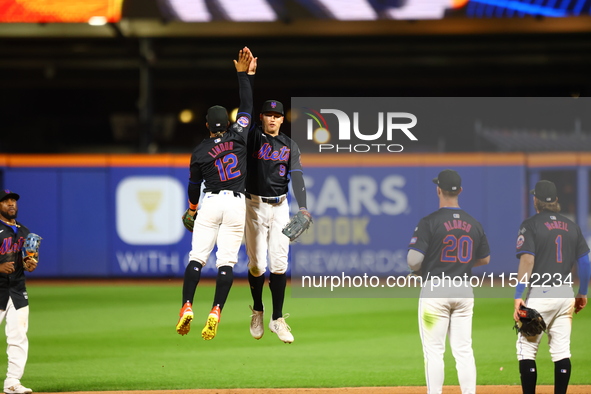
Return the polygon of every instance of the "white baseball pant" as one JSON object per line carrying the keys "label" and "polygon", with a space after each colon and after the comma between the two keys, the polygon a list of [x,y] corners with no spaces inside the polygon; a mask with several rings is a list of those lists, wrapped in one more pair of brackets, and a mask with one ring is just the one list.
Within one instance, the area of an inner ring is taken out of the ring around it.
{"label": "white baseball pant", "polygon": [[[540,313],[547,325],[548,343],[552,361],[556,362],[563,359],[571,357],[570,346],[570,339],[572,328],[572,323],[575,301],[572,289],[568,286],[563,286],[544,291],[542,288],[535,288],[526,301],[527,306],[536,310]],[[516,344],[518,360],[535,360],[540,342],[544,333],[534,337],[523,337],[520,332]],[[554,295],[556,298],[546,298]],[[543,294],[545,298],[541,298]]]}
{"label": "white baseball pant", "polygon": [[9,298],[6,310],[0,310],[0,324],[6,319],[6,325],[5,329],[7,340],[7,348],[8,362],[7,377],[4,383],[4,388],[19,384],[24,372],[28,355],[28,349],[29,345],[27,336],[29,312],[29,306],[16,309],[11,299]]}
{"label": "white baseball pant", "polygon": [[213,248],[217,243],[216,267],[227,266],[232,266],[237,262],[239,250],[244,233],[245,211],[244,194],[223,190],[216,194],[207,192],[202,199],[195,222],[192,238],[192,249],[189,255],[189,261],[195,260],[205,266]]}
{"label": "white baseball pant", "polygon": [[276,274],[282,274],[286,272],[288,265],[289,238],[282,233],[282,230],[289,221],[289,206],[285,195],[277,197],[282,201],[277,204],[271,204],[264,202],[262,197],[251,194],[251,198],[246,200],[246,249],[249,260],[248,267],[253,276],[258,277],[264,274],[268,265],[270,272]]}
{"label": "white baseball pant", "polygon": [[[472,347],[472,321],[474,302],[472,287],[458,291],[465,297],[455,298],[437,298],[435,292],[422,291],[419,301],[419,326],[423,349],[425,365],[425,371],[428,394],[441,394],[444,382],[444,357],[446,342],[446,335],[449,335],[450,344],[456,363],[456,368],[462,394],[474,394],[476,390],[476,367]],[[430,281],[427,281],[423,290],[427,289]],[[440,294],[450,294],[444,292]]]}

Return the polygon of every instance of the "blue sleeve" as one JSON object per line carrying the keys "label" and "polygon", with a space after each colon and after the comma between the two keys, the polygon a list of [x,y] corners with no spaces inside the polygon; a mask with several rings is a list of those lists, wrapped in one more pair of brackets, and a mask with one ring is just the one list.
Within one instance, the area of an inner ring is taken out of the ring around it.
{"label": "blue sleeve", "polygon": [[586,254],[578,258],[577,263],[578,261],[578,272],[580,283],[579,294],[583,295],[587,295],[589,282],[591,275],[591,265],[589,257],[590,255]]}
{"label": "blue sleeve", "polygon": [[522,282],[519,282],[516,287],[514,299],[519,299],[523,297],[524,289],[525,291],[526,284]]}

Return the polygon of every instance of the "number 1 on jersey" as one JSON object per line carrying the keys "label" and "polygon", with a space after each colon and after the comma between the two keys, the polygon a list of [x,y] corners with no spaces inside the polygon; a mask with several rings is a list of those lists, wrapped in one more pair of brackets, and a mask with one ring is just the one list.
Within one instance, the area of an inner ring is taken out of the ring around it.
{"label": "number 1 on jersey", "polygon": [[214,163],[217,168],[220,178],[222,182],[232,179],[241,175],[241,171],[235,169],[238,163],[238,158],[234,153],[230,153],[221,158],[216,159]]}
{"label": "number 1 on jersey", "polygon": [[556,240],[555,238],[556,250],[556,259],[557,263],[561,263],[563,262],[562,253],[562,235],[557,235]]}

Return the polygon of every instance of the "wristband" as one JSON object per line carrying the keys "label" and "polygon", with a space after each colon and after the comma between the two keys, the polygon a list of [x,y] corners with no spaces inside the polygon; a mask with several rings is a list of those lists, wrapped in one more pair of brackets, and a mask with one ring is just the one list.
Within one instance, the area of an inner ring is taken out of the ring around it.
{"label": "wristband", "polygon": [[518,283],[515,290],[515,295],[514,299],[518,299],[522,298],[523,293],[525,289],[526,285],[525,283]]}
{"label": "wristband", "polygon": [[189,200],[189,209],[192,210],[196,210],[198,206],[198,204],[192,204]]}

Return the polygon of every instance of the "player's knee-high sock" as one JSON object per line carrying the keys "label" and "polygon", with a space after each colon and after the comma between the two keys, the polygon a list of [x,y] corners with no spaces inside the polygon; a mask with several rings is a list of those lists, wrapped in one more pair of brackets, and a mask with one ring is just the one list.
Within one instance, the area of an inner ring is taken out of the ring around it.
{"label": "player's knee-high sock", "polygon": [[190,261],[186,268],[184,275],[184,280],[182,293],[183,299],[182,303],[183,305],[187,302],[193,303],[194,296],[196,288],[200,280],[201,272],[202,268],[202,264],[196,261]]}
{"label": "player's knee-high sock", "polygon": [[229,266],[223,266],[218,269],[218,272],[216,282],[216,287],[213,306],[219,306],[222,310],[226,301],[232,285],[233,281],[233,267]]}
{"label": "player's knee-high sock", "polygon": [[249,269],[248,276],[248,280],[250,287],[252,297],[253,301],[253,309],[256,311],[263,311],[264,307],[263,305],[262,296],[264,285],[265,279],[265,275],[263,274],[257,277],[251,274]]}
{"label": "player's knee-high sock", "polygon": [[271,291],[272,295],[273,312],[272,319],[275,320],[283,316],[282,308],[283,308],[285,294],[286,282],[286,274],[277,274],[271,273],[270,276],[269,287]]}
{"label": "player's knee-high sock", "polygon": [[571,362],[569,358],[565,358],[554,363],[555,365],[555,375],[554,394],[566,394],[570,378],[571,372]]}
{"label": "player's knee-high sock", "polygon": [[535,360],[519,360],[519,367],[523,394],[535,394],[536,385],[537,381],[537,369]]}

